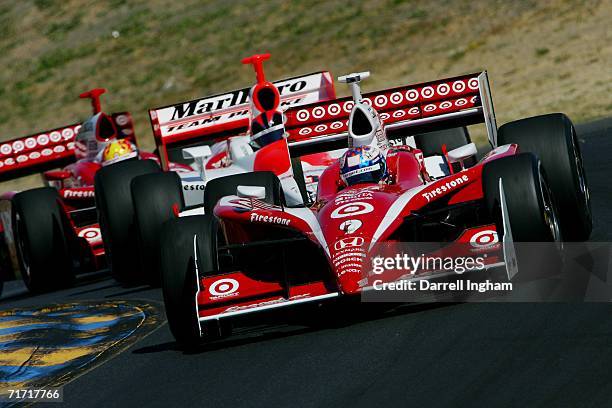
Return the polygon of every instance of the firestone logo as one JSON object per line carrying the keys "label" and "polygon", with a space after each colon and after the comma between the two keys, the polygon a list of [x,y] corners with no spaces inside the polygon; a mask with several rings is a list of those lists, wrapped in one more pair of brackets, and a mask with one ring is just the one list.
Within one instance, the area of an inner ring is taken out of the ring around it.
{"label": "firestone logo", "polygon": [[94,191],[92,190],[65,190],[64,193],[64,198],[93,198],[94,196]]}
{"label": "firestone logo", "polygon": [[465,174],[460,177],[458,177],[439,186],[427,192],[422,193],[422,196],[427,199],[428,202],[435,197],[443,194],[451,190],[468,181],[469,181],[469,177]]}

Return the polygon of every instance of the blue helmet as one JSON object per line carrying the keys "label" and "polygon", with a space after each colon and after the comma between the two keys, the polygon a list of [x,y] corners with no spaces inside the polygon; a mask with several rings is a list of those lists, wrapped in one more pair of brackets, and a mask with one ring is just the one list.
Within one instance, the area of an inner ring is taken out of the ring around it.
{"label": "blue helmet", "polygon": [[340,175],[342,180],[349,186],[361,183],[377,183],[387,176],[387,169],[386,160],[377,147],[368,145],[348,149],[346,153],[340,158]]}

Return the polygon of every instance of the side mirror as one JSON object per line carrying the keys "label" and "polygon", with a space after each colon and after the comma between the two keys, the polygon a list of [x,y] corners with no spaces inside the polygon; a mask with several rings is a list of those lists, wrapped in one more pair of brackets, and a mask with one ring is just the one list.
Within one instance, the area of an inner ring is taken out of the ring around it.
{"label": "side mirror", "polygon": [[266,188],[259,186],[245,186],[239,185],[237,188],[237,195],[242,198],[260,199],[264,199],[266,196]]}
{"label": "side mirror", "polygon": [[204,159],[212,155],[211,146],[205,145],[203,146],[198,146],[194,147],[186,148],[182,150],[182,154],[184,159],[189,159],[193,160]]}
{"label": "side mirror", "polygon": [[475,143],[470,143],[452,150],[447,153],[449,161],[452,162],[460,162],[468,158],[477,154],[477,149]]}
{"label": "side mirror", "polygon": [[465,160],[476,156],[477,150],[475,143],[470,143],[447,152],[448,159],[451,164],[454,163],[459,162],[462,170],[465,169]]}
{"label": "side mirror", "polygon": [[211,147],[207,145],[198,146],[186,148],[182,149],[182,154],[184,159],[190,160],[194,160],[194,164],[195,170],[199,172],[202,180],[206,181],[206,177],[205,170],[204,160],[212,155]]}

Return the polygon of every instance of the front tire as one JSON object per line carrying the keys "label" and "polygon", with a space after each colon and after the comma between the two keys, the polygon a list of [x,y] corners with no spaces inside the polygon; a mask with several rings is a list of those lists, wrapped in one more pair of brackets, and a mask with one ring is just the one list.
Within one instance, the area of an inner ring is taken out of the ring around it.
{"label": "front tire", "polygon": [[134,208],[136,230],[138,241],[138,249],[141,266],[141,270],[145,275],[148,283],[154,286],[159,286],[161,282],[161,276],[159,267],[160,259],[160,240],[162,225],[175,217],[173,207],[177,206],[180,211],[184,206],[180,177],[174,172],[162,172],[143,175],[133,179],[131,186],[131,191]]}
{"label": "front tire", "polygon": [[143,273],[140,269],[139,258],[134,254],[136,250],[136,232],[134,220],[134,212],[131,191],[131,181],[137,176],[161,171],[157,163],[151,160],[129,160],[101,168],[95,175],[95,195],[99,221],[108,263],[115,278],[122,283],[137,283],[143,280]]}
{"label": "front tire", "polygon": [[588,239],[592,230],[592,217],[590,197],[579,144],[575,129],[570,119],[562,113],[555,113],[515,121],[502,125],[498,131],[498,145],[517,143],[521,152],[531,152],[539,157],[548,177],[549,184],[558,206],[560,223],[565,241],[582,241]]}
{"label": "front tire", "polygon": [[13,231],[19,264],[23,281],[31,292],[43,292],[68,286],[74,278],[74,273],[65,233],[59,201],[59,196],[56,190],[50,187],[41,187],[16,194],[12,201],[13,209],[12,215]]}
{"label": "front tire", "polygon": [[[212,340],[224,337],[230,334],[231,327],[225,323],[221,325],[215,322],[203,324],[201,337],[198,322],[196,299],[198,280],[204,275],[218,270],[216,262],[216,245],[217,223],[215,218],[210,214],[178,218],[166,222],[162,228],[160,263],[164,303],[169,327],[173,335],[179,344],[185,348],[192,348],[198,346],[204,340]],[[199,277],[196,273],[196,260],[194,256],[194,236],[196,237],[198,253],[197,258],[197,269]]]}
{"label": "front tire", "polygon": [[515,156],[504,157],[485,164],[482,177],[485,201],[488,211],[496,222],[498,233],[503,233],[499,184],[500,178],[502,181],[511,232],[517,254],[520,280],[532,280],[547,277],[560,272],[561,264],[561,241],[562,237],[555,202],[543,168],[539,159],[531,153],[523,153]]}

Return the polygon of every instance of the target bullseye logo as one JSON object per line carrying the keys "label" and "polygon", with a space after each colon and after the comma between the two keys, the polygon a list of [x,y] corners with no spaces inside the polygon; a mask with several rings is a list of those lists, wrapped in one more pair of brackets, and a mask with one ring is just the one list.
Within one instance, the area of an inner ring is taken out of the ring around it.
{"label": "target bullseye logo", "polygon": [[236,279],[226,278],[222,279],[216,281],[210,285],[209,289],[209,293],[213,296],[228,296],[234,293],[239,289],[239,283]]}
{"label": "target bullseye logo", "polygon": [[332,212],[331,217],[335,219],[358,215],[365,214],[372,212],[374,208],[371,204],[364,202],[351,202],[339,206]]}
{"label": "target bullseye logo", "polygon": [[78,236],[84,238],[89,242],[96,242],[100,240],[101,236],[100,229],[95,227],[88,227],[90,228],[85,228],[78,233]]}
{"label": "target bullseye logo", "polygon": [[470,239],[470,243],[473,247],[482,248],[491,246],[499,242],[498,236],[496,231],[490,230],[483,230],[473,235]]}

